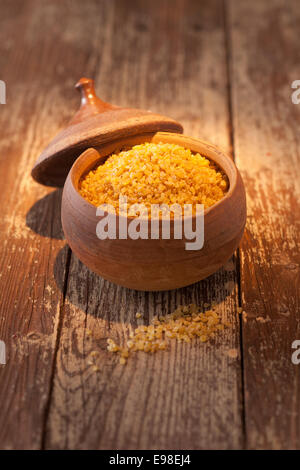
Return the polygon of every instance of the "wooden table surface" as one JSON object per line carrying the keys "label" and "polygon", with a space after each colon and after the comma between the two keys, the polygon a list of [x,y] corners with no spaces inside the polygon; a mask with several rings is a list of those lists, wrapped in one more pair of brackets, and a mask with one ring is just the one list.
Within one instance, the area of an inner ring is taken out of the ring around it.
{"label": "wooden table surface", "polygon": [[[7,104],[0,106],[0,180],[1,188],[0,251],[0,337],[7,345],[7,364],[0,366],[0,447],[6,449],[203,449],[261,449],[300,448],[300,366],[292,363],[292,342],[299,338],[299,231],[300,107],[291,102],[291,83],[299,78],[300,49],[299,44],[300,6],[298,0],[207,1],[187,0],[105,1],[1,0],[0,78],[7,85]],[[248,214],[246,230],[240,249],[226,265],[212,276],[187,288],[157,293],[142,293],[115,286],[93,274],[74,256],[64,240],[60,220],[61,191],[40,186],[31,179],[30,170],[38,154],[77,109],[79,98],[72,86],[82,75],[95,78],[98,96],[122,106],[141,107],[172,116],[183,124],[186,134],[204,139],[223,147],[235,160],[246,185]],[[171,312],[178,304],[211,302],[216,300],[220,314],[232,324],[214,343],[172,344],[171,350],[153,355],[138,353],[123,367],[116,356],[106,351],[106,340],[109,336],[121,341],[138,322],[135,315],[139,310],[147,323],[153,315]],[[99,350],[99,373],[89,363],[89,352]]]}

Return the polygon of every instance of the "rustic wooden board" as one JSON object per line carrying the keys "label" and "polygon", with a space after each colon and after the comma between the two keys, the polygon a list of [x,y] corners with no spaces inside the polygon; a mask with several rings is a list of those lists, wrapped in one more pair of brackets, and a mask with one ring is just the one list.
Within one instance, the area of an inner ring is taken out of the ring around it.
{"label": "rustic wooden board", "polygon": [[[291,363],[291,345],[299,334],[299,130],[300,107],[291,103],[291,82],[297,78],[299,9],[297,0],[223,2],[169,1],[116,1],[62,2],[58,0],[1,2],[0,62],[1,78],[7,82],[7,105],[0,107],[0,171],[2,216],[0,220],[0,339],[7,343],[8,363],[0,368],[0,448],[295,448],[299,448],[299,367]],[[63,240],[60,223],[60,192],[38,186],[30,179],[30,168],[41,149],[71,116],[79,102],[72,85],[82,74],[95,77],[97,93],[106,100],[122,105],[139,106],[170,115],[183,123],[186,133],[212,141],[230,152],[233,138],[235,158],[246,182],[248,198],[248,224],[241,251],[241,273],[236,257],[214,276],[191,287],[170,292],[144,294],[116,287],[94,275],[73,256]],[[155,313],[165,314],[184,302],[200,303],[216,299],[220,313],[233,325],[212,345],[174,344],[171,351],[151,356],[139,353],[124,368],[105,349],[108,335],[121,341],[138,322],[134,315],[139,310],[147,323]],[[88,355],[91,350],[99,350],[99,372],[93,371]],[[241,340],[237,312],[240,298],[244,309]],[[243,344],[241,365],[240,340]]]}
{"label": "rustic wooden board", "polygon": [[300,186],[299,176],[300,168],[300,107],[291,102],[291,83],[299,77],[299,31],[300,13],[299,2],[278,0],[271,2],[255,0],[251,2],[230,2],[227,14],[227,23],[231,38],[231,79],[234,132],[234,145],[237,164],[242,172],[248,196],[248,225],[242,246],[241,267],[241,285],[245,312],[243,324],[243,346],[245,389],[245,416],[247,444],[249,448],[299,449],[300,431],[300,418],[299,414],[300,396],[299,391],[300,367],[291,363],[292,342],[300,337],[299,324],[300,314],[299,307],[300,281],[299,270],[299,232],[300,208],[299,204]]}
{"label": "rustic wooden board", "polygon": [[[70,265],[51,400],[47,418],[46,448],[115,448],[120,449],[171,448],[240,448],[243,444],[241,382],[239,348],[238,291],[235,259],[209,279],[188,288],[164,293],[140,293],[116,287],[94,275],[72,255]],[[94,74],[98,94],[106,100],[125,105],[146,108],[170,115],[183,123],[186,133],[212,141],[230,151],[230,118],[228,110],[226,53],[222,3],[218,1],[204,2],[191,1],[186,9],[184,2],[129,2],[117,1],[109,4],[102,40],[89,45],[89,56],[94,58]],[[220,313],[233,325],[212,345],[174,345],[171,351],[151,356],[139,353],[125,367],[120,365],[117,358],[106,351],[106,340],[109,335],[121,341],[136,324],[135,313],[140,310],[146,323],[156,313],[166,314],[179,305],[191,302],[200,303],[216,299]],[[100,350],[99,365],[100,371],[96,373],[88,363],[90,350]],[[80,4],[83,18],[88,17],[85,5]],[[99,12],[94,11],[99,25],[104,24]],[[57,285],[61,288],[63,281],[58,273],[56,277]]]}
{"label": "rustic wooden board", "polygon": [[[0,367],[0,400],[1,404],[0,423],[0,438],[1,448],[40,448],[44,423],[44,415],[49,395],[62,295],[56,289],[52,269],[56,254],[62,244],[62,235],[58,213],[60,202],[60,194],[56,192],[47,196],[48,190],[32,183],[29,171],[34,154],[52,126],[43,112],[38,115],[37,111],[45,105],[43,94],[36,94],[31,84],[31,69],[23,66],[27,61],[31,63],[36,60],[37,49],[33,53],[27,45],[20,54],[30,22],[30,16],[25,7],[17,2],[13,3],[1,3],[1,16],[2,20],[0,46],[1,68],[1,78],[7,83],[7,104],[0,109],[1,142],[0,172],[1,188],[0,250],[0,338],[6,342],[7,350],[7,364]],[[19,35],[13,34],[17,27]],[[51,99],[48,104],[48,111],[51,106]],[[64,268],[60,274],[64,276]]]}
{"label": "rustic wooden board", "polygon": [[[63,122],[70,116],[69,102],[76,106],[76,98],[71,91],[74,78],[82,74],[82,66],[88,73],[93,74],[93,64],[89,64],[88,43],[86,36],[86,48],[81,52],[84,31],[81,35],[73,35],[74,22],[78,21],[79,9],[64,11],[64,7],[58,2],[1,2],[0,60],[1,78],[7,84],[7,104],[0,107],[1,140],[0,145],[1,214],[0,223],[0,338],[7,343],[7,364],[0,366],[0,448],[41,448],[46,414],[50,394],[63,294],[57,287],[53,273],[56,257],[61,248],[65,245],[60,222],[60,192],[49,190],[34,183],[30,176],[30,170],[37,155]],[[67,251],[64,251],[56,268],[63,283],[66,276]],[[54,47],[57,35],[66,35],[60,39],[60,48]],[[94,26],[93,15],[91,10],[90,26]],[[55,25],[60,23],[58,30]]]}

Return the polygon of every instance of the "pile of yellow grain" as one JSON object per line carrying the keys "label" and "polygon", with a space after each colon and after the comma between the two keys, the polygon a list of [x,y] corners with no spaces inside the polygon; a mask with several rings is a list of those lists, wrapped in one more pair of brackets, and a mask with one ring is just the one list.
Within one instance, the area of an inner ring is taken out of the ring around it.
{"label": "pile of yellow grain", "polygon": [[222,198],[228,189],[228,181],[223,172],[212,162],[198,153],[192,153],[190,149],[186,149],[178,145],[166,143],[146,143],[132,147],[128,150],[111,155],[104,163],[88,173],[80,182],[79,187],[80,194],[93,205],[111,204],[118,212],[119,208],[119,196],[125,196],[129,205],[142,202],[148,208],[153,204],[166,204],[170,206],[176,203],[183,207],[184,204],[204,204],[205,208],[210,207]]}
{"label": "pile of yellow grain", "polygon": [[[155,318],[149,326],[143,325],[139,326],[131,333],[126,345],[124,346],[117,345],[111,338],[107,340],[107,348],[109,352],[120,354],[120,363],[125,364],[127,359],[132,352],[141,351],[148,353],[153,353],[158,351],[167,349],[172,339],[189,343],[195,338],[199,338],[200,342],[205,342],[214,337],[218,331],[224,329],[225,326],[229,326],[226,322],[222,322],[216,311],[212,310],[203,311],[193,303],[187,306],[179,306],[174,312],[163,317]],[[135,316],[140,319],[140,313]]]}

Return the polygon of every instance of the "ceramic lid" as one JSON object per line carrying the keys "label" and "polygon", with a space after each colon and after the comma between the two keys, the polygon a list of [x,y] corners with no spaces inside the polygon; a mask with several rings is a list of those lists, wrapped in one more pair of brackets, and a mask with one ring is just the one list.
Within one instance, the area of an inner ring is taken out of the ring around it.
{"label": "ceramic lid", "polygon": [[32,170],[32,176],[37,182],[49,186],[62,186],[72,165],[79,155],[89,147],[98,147],[103,144],[114,141],[121,137],[138,135],[144,133],[160,131],[182,133],[183,129],[181,124],[167,117],[144,110],[118,107],[105,102],[96,96],[94,88],[94,80],[86,78],[81,78],[75,87],[81,91],[81,106],[65,129],[58,134],[41,153]]}

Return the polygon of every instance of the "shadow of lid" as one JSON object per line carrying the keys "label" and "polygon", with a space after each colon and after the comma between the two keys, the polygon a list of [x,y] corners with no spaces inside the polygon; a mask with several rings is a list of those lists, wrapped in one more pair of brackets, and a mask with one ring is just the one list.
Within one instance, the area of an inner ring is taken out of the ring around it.
{"label": "shadow of lid", "polygon": [[33,231],[41,236],[60,240],[64,240],[64,236],[61,223],[61,207],[62,191],[61,189],[57,189],[36,202],[33,205],[26,214],[26,225]]}

